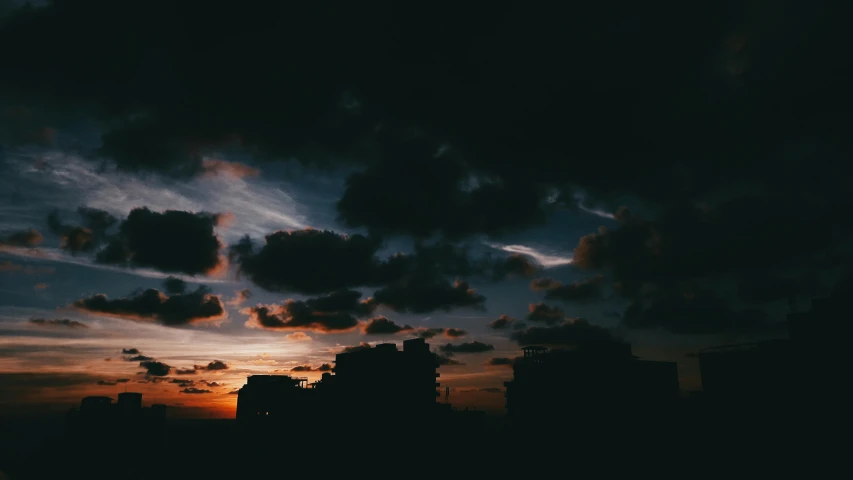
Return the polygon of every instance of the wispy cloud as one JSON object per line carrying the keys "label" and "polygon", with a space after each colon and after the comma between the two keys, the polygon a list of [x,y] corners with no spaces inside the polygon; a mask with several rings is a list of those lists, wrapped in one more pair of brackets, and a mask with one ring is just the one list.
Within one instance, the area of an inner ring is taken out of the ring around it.
{"label": "wispy cloud", "polygon": [[615,215],[611,213],[595,208],[591,208],[586,206],[582,204],[579,204],[578,207],[580,210],[603,218],[615,219]]}
{"label": "wispy cloud", "polygon": [[[134,275],[147,278],[158,278],[177,277],[187,281],[198,281],[200,278],[185,275],[165,273],[150,269],[140,268],[125,268],[93,263],[89,258],[81,256],[74,256],[63,251],[57,248],[26,248],[7,246],[0,246],[0,253],[31,259],[43,262],[56,262],[77,265],[101,270],[117,272]],[[229,280],[210,277],[204,277],[204,283],[233,283]]]}
{"label": "wispy cloud", "polygon": [[573,262],[572,258],[551,252],[544,252],[528,246],[516,244],[512,245],[491,244],[487,244],[489,247],[508,252],[527,255],[533,258],[543,266],[547,268],[570,264]]}
{"label": "wispy cloud", "polygon": [[97,168],[96,164],[78,156],[55,152],[46,154],[16,153],[7,155],[5,178],[0,185],[18,193],[20,203],[4,208],[4,218],[8,212],[10,216],[0,227],[8,228],[44,221],[44,211],[48,208],[68,208],[83,205],[105,210],[120,218],[125,216],[131,209],[143,206],[160,211],[167,209],[219,213],[229,212],[234,215],[234,224],[223,234],[227,241],[247,233],[254,236],[261,236],[277,229],[302,228],[308,225],[308,207],[299,203],[294,196],[294,186],[269,180],[263,176],[217,175],[205,175],[189,181],[177,181],[155,176],[131,175],[119,171]]}

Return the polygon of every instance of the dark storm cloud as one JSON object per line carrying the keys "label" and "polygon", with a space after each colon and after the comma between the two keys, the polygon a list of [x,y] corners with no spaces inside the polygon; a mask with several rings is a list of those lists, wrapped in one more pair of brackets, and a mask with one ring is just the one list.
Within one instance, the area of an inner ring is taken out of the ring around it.
{"label": "dark storm cloud", "polygon": [[170,294],[183,294],[187,289],[187,284],[184,280],[174,277],[170,276],[164,280],[163,285],[165,293]]}
{"label": "dark storm cloud", "polygon": [[478,276],[482,278],[508,276],[506,263],[512,263],[512,259],[473,258],[465,248],[446,242],[431,244],[416,242],[412,254],[397,254],[383,260],[376,255],[382,243],[377,237],[339,234],[334,232],[307,229],[289,232],[277,232],[267,236],[263,247],[255,248],[251,240],[246,238],[231,247],[231,258],[237,260],[241,273],[247,275],[252,281],[268,291],[293,291],[308,294],[335,292],[336,296],[327,301],[347,302],[356,293],[346,289],[366,285],[383,286],[374,295],[376,304],[383,304],[398,312],[428,313],[433,311],[467,307],[482,308],[485,298],[470,288],[466,282],[457,277]]}
{"label": "dark storm cloud", "polygon": [[423,327],[415,329],[414,335],[426,339],[430,339],[440,335],[453,339],[467,335],[469,333],[465,330],[454,328],[446,328],[432,327],[430,328]]}
{"label": "dark storm cloud", "polygon": [[144,367],[146,370],[146,374],[157,377],[163,377],[169,374],[172,368],[172,367],[164,363],[158,361],[151,360],[145,361],[139,363],[139,367]]}
{"label": "dark storm cloud", "polygon": [[458,338],[464,336],[468,334],[468,332],[464,330],[455,328],[449,328],[445,329],[444,333],[447,337],[454,338]]}
{"label": "dark storm cloud", "polygon": [[132,355],[139,354],[142,352],[136,348],[123,348],[121,353],[127,355]]}
{"label": "dark storm cloud", "polygon": [[418,278],[411,282],[407,281],[402,281],[376,291],[374,297],[377,302],[401,313],[428,313],[439,309],[449,311],[454,308],[467,307],[480,310],[484,309],[485,296],[479,294],[464,281],[457,280],[453,283],[443,279],[432,279]]}
{"label": "dark storm cloud", "polygon": [[363,329],[363,333],[370,335],[381,335],[396,334],[405,331],[409,331],[413,330],[413,327],[406,325],[399,325],[393,321],[388,319],[384,316],[380,316],[369,320],[365,325]]}
{"label": "dark storm cloud", "polygon": [[776,332],[784,330],[784,323],[769,323],[767,314],[754,310],[736,311],[725,301],[709,290],[691,290],[683,292],[668,292],[650,300],[638,300],[631,304],[625,311],[622,318],[626,326],[633,328],[662,328],[674,333],[699,334],[750,332],[755,333]]}
{"label": "dark storm cloud", "polygon": [[589,341],[610,340],[614,338],[610,330],[591,324],[583,319],[571,319],[559,325],[543,327],[531,327],[511,333],[511,339],[521,345],[570,346]]}
{"label": "dark storm cloud", "polygon": [[183,369],[177,368],[179,369],[175,369],[175,374],[178,375],[193,375],[197,373],[196,369],[192,368]]}
{"label": "dark storm cloud", "polygon": [[570,302],[584,302],[601,298],[602,294],[601,284],[603,283],[604,276],[597,276],[592,278],[575,282],[570,284],[563,284],[552,279],[542,279],[532,282],[531,287],[535,290],[545,290],[545,299],[550,300],[560,300]]}
{"label": "dark storm cloud", "polygon": [[312,366],[308,365],[299,365],[290,369],[290,371],[295,372],[308,372],[315,371],[315,370]]}
{"label": "dark storm cloud", "polygon": [[154,321],[167,326],[179,326],[208,321],[214,321],[224,318],[225,312],[223,305],[219,297],[211,294],[209,288],[200,285],[195,291],[179,294],[167,295],[155,289],[147,289],[137,295],[125,298],[109,299],[103,294],[98,294],[78,300],[73,305],[82,310],[92,313],[116,316],[133,320]]}
{"label": "dark storm cloud", "polygon": [[357,316],[367,316],[374,312],[376,304],[372,298],[361,299],[362,293],[351,290],[338,290],[323,296],[310,298],[305,301],[306,306],[317,312],[347,312]]}
{"label": "dark storm cloud", "polygon": [[205,365],[195,365],[194,368],[195,370],[216,371],[226,370],[230,368],[230,366],[219,360],[214,360]]}
{"label": "dark storm cloud", "polygon": [[103,242],[108,238],[107,230],[117,222],[116,218],[104,210],[97,209],[84,206],[79,206],[76,212],[82,220],[83,225],[66,224],[62,220],[58,209],[54,209],[47,217],[47,225],[51,232],[59,236],[61,240],[61,248],[73,254],[84,252],[92,252]]}
{"label": "dark storm cloud", "polygon": [[18,247],[32,248],[42,243],[43,237],[37,230],[32,229],[9,233],[6,235],[0,235],[0,245],[8,245]]}
{"label": "dark storm cloud", "polygon": [[504,329],[508,328],[516,322],[516,320],[508,315],[502,314],[499,318],[489,323],[488,326],[493,329],[497,330]]}
{"label": "dark storm cloud", "polygon": [[193,387],[188,387],[181,390],[180,389],[180,393],[191,394],[205,394],[212,393],[212,391],[207,389],[200,389]]}
{"label": "dark storm cloud", "polygon": [[489,366],[512,367],[515,361],[514,359],[505,357],[494,357],[489,359],[486,363],[487,366]]}
{"label": "dark storm cloud", "polygon": [[144,208],[134,208],[120,225],[118,236],[96,255],[96,260],[101,263],[148,267],[167,272],[183,273],[191,275],[209,273],[222,266],[223,258],[220,258],[219,250],[222,246],[213,229],[220,220],[220,216],[215,214],[167,210],[161,213]]}
{"label": "dark storm cloud", "polygon": [[54,319],[34,318],[29,319],[29,323],[43,327],[56,327],[79,328],[90,328],[85,324],[78,321],[67,319]]}
{"label": "dark storm cloud", "polygon": [[557,287],[562,285],[562,283],[552,278],[548,277],[544,277],[542,278],[538,278],[531,281],[530,287],[532,291],[546,291],[552,288]]}
{"label": "dark storm cloud", "polygon": [[124,361],[133,362],[142,362],[147,361],[154,360],[153,358],[148,356],[139,354],[139,355],[128,356],[122,357]]}
{"label": "dark storm cloud", "polygon": [[[507,230],[531,225],[544,221],[545,216],[541,206],[541,192],[529,183],[516,182],[509,178],[489,178],[482,175],[479,186],[471,183],[479,172],[467,165],[459,151],[442,147],[442,142],[425,134],[405,135],[385,129],[376,140],[377,163],[364,171],[353,175],[347,180],[346,189],[337,206],[342,222],[349,227],[365,227],[378,234],[410,234],[420,237],[427,237],[435,233],[441,233],[452,238],[474,233],[501,233]],[[395,198],[393,202],[385,201],[387,197]]]}
{"label": "dark storm cloud", "polygon": [[535,275],[544,268],[532,258],[528,256],[520,254],[512,254],[504,260],[500,262],[495,266],[493,275],[495,279],[500,280],[515,277],[531,277]]}
{"label": "dark storm cloud", "polygon": [[[688,9],[673,2],[585,5],[569,19],[558,9],[509,4],[489,8],[439,4],[413,15],[358,3],[329,10],[309,3],[177,6],[158,1],[115,2],[94,0],[58,2],[11,18],[0,30],[0,54],[5,59],[1,86],[20,102],[49,97],[55,109],[84,104],[107,128],[100,151],[122,168],[190,175],[202,171],[203,153],[237,146],[263,157],[312,159],[353,158],[364,168],[349,179],[337,208],[344,223],[383,233],[463,235],[478,232],[496,233],[542,220],[542,199],[558,186],[569,200],[576,184],[592,198],[610,204],[627,194],[650,202],[661,214],[642,222],[623,210],[616,217],[622,225],[582,242],[575,258],[582,267],[607,267],[629,296],[643,283],[667,286],[681,278],[787,267],[792,263],[807,263],[813,253],[849,242],[852,222],[833,213],[853,208],[843,166],[850,150],[851,68],[845,47],[851,6],[844,2],[788,2],[773,6],[774,14],[749,16],[720,2],[700,2]],[[332,281],[328,291],[373,278],[363,270]],[[289,273],[259,275],[259,284],[289,289]],[[38,121],[19,137],[42,143],[52,137]],[[584,67],[582,76],[559,60],[567,58]],[[210,74],[222,58],[229,58],[229,68]],[[125,247],[118,243],[109,253],[125,259]],[[315,278],[301,286],[321,290]],[[346,91],[358,101],[340,102]]]}
{"label": "dark storm cloud", "polygon": [[339,290],[324,296],[310,298],[304,301],[300,301],[289,299],[280,305],[260,305],[243,309],[242,313],[249,315],[247,326],[274,330],[305,329],[323,332],[344,331],[355,328],[358,324],[357,317],[369,316],[376,308],[375,302],[370,297],[361,301],[359,292],[347,290]]}
{"label": "dark storm cloud", "polygon": [[342,349],[341,353],[351,353],[366,350],[372,348],[371,344],[362,341],[359,345],[353,346],[347,346]]}
{"label": "dark storm cloud", "polygon": [[815,296],[828,293],[829,289],[817,276],[811,273],[807,274],[782,276],[763,274],[748,276],[742,279],[738,285],[738,298],[744,302],[752,304],[768,303],[781,300],[793,301],[798,295],[806,295]]}
{"label": "dark storm cloud", "polygon": [[447,354],[462,353],[480,353],[494,350],[494,346],[490,344],[487,344],[477,341],[458,344],[446,344],[439,347],[441,351]]}
{"label": "dark storm cloud", "polygon": [[557,307],[553,307],[543,303],[539,303],[537,304],[530,304],[528,308],[529,312],[527,316],[527,320],[532,322],[543,323],[550,325],[561,322],[566,318],[565,312]]}
{"label": "dark storm cloud", "polygon": [[256,284],[269,291],[290,291],[308,294],[316,294],[365,285],[375,285],[387,282],[386,265],[375,256],[381,245],[381,240],[361,235],[346,236],[329,231],[310,230],[280,231],[266,236],[264,245],[255,251],[248,237],[230,249],[239,262],[240,273],[245,275]]}
{"label": "dark storm cloud", "polygon": [[[850,75],[830,59],[844,58],[832,34],[803,36],[801,25],[816,21],[811,31],[831,31],[847,13],[842,5],[816,19],[817,8],[803,7],[772,31],[716,2],[702,2],[691,9],[675,8],[670,1],[642,8],[626,3],[614,9],[591,5],[569,20],[560,11],[514,5],[489,9],[452,5],[452,15],[440,5],[416,15],[391,14],[379,6],[352,5],[330,12],[312,4],[224,6],[209,4],[201,11],[182,5],[163,15],[161,2],[132,2],[124,9],[104,0],[60,3],[13,19],[1,32],[6,66],[5,85],[27,93],[94,104],[112,130],[104,136],[102,152],[123,168],[157,170],[186,175],[201,171],[202,153],[237,143],[259,154],[290,155],[307,147],[361,154],[371,162],[369,170],[352,178],[339,208],[349,224],[406,233],[491,231],[536,220],[540,212],[536,184],[572,181],[605,193],[628,191],[664,201],[700,194],[736,175],[757,177],[773,146],[805,132],[835,141],[841,138],[852,97],[844,90]],[[417,125],[429,134],[426,139],[387,134],[364,145],[363,139],[379,122]],[[749,62],[734,61],[727,41],[735,32],[748,39]],[[554,58],[574,58],[589,74],[581,76],[562,67]],[[341,107],[341,94],[348,89],[358,96],[360,108]],[[233,59],[228,71],[211,75],[209,66],[226,57]],[[300,42],[307,38],[347,38],[347,42]],[[470,171],[484,171],[480,182],[469,181]],[[772,38],[756,40],[753,28]],[[436,156],[443,141],[453,146]],[[211,30],[219,34],[200,44]],[[284,54],[289,62],[269,61]],[[683,21],[667,22],[676,13]]]}

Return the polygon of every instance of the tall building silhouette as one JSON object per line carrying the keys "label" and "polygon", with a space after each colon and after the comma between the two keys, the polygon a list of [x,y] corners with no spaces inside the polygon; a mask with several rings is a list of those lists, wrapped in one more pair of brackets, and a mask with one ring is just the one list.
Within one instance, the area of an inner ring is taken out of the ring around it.
{"label": "tall building silhouette", "polygon": [[570,424],[576,426],[585,421],[597,422],[643,411],[648,415],[653,411],[662,411],[668,406],[673,406],[680,394],[676,364],[672,362],[644,361],[633,355],[630,344],[613,341],[582,342],[573,348],[552,350],[539,346],[527,346],[523,348],[523,356],[517,359],[513,367],[513,380],[505,382],[507,415],[514,427],[551,427]]}
{"label": "tall building silhouette", "polygon": [[361,412],[368,415],[383,416],[412,413],[424,414],[433,412],[436,408],[436,399],[439,395],[437,389],[440,385],[436,380],[439,375],[436,371],[439,366],[438,358],[429,350],[429,346],[422,338],[403,341],[403,350],[398,350],[395,344],[380,344],[370,349],[337,354],[333,377],[335,390],[348,399],[345,409],[353,413]]}
{"label": "tall building silhouette", "polygon": [[797,387],[794,375],[794,360],[790,342],[784,339],[751,343],[713,347],[698,352],[704,399],[714,405],[737,404],[739,408],[745,408],[757,402],[759,408],[766,408],[766,402],[788,397]]}
{"label": "tall building silhouette", "polygon": [[375,347],[337,354],[333,373],[325,372],[319,381],[308,384],[307,379],[283,375],[256,375],[248,377],[247,383],[238,392],[237,420],[243,425],[266,425],[282,421],[292,424],[305,420],[315,424],[322,422],[333,422],[339,425],[349,422],[377,421],[388,422],[402,421],[413,416],[424,418],[437,412],[438,360],[423,338],[405,340],[401,351],[392,343],[375,345]]}

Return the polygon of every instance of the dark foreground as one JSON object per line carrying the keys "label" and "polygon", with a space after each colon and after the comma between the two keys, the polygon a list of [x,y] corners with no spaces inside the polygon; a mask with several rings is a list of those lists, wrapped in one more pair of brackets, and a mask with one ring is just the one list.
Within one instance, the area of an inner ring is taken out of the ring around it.
{"label": "dark foreground", "polygon": [[799,415],[767,408],[763,414],[705,411],[664,416],[654,413],[624,418],[576,412],[574,422],[548,424],[546,417],[535,424],[513,426],[502,417],[450,424],[413,418],[395,422],[359,419],[333,424],[311,419],[249,428],[230,420],[172,420],[160,428],[135,431],[117,425],[72,435],[43,418],[41,424],[31,419],[7,419],[1,425],[0,468],[9,479],[109,478],[136,479],[285,478],[306,473],[323,479],[335,475],[369,477],[378,475],[422,477],[440,475],[508,478],[520,474],[550,477],[577,475],[602,477],[617,474],[654,475],[689,475],[732,472],[742,475],[792,474],[798,468],[807,467],[809,475],[818,475],[841,445],[830,440],[839,426],[817,411]]}

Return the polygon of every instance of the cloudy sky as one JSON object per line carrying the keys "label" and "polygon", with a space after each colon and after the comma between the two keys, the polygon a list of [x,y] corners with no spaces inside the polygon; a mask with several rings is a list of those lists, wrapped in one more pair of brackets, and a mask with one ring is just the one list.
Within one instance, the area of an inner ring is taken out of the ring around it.
{"label": "cloudy sky", "polygon": [[164,403],[203,415],[233,417],[237,390],[251,374],[282,373],[317,379],[344,348],[424,336],[442,360],[441,385],[451,387],[451,404],[502,410],[502,387],[523,344],[568,346],[588,338],[621,337],[643,358],[677,362],[683,391],[702,389],[693,353],[700,348],[785,335],[784,314],[831,290],[848,263],[851,226],[843,161],[849,154],[850,64],[839,64],[840,35],[831,16],[793,2],[738,2],[738,8],[701,7],[668,24],[673,13],[629,7],[608,16],[591,5],[571,18],[514,8],[435,7],[419,14],[351,5],[331,13],[303,4],[195,8],[186,2],[41,2],[0,11],[0,243],[0,405],[9,409],[63,409],[86,395],[141,391],[146,404]]}

